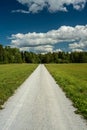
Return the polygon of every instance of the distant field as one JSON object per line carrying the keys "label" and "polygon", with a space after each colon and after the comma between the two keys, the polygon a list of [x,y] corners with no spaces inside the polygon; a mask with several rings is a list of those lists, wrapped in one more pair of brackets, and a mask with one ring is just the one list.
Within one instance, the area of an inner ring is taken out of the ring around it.
{"label": "distant field", "polygon": [[32,64],[11,64],[7,65],[0,65],[0,108],[2,108],[1,104],[2,105],[14,92],[16,88],[17,90],[17,86],[18,88],[23,82],[34,70],[37,66],[38,65]]}
{"label": "distant field", "polygon": [[73,105],[77,108],[79,109],[75,112],[78,113],[79,113],[83,115],[85,119],[86,118],[87,120],[87,64],[48,64],[50,65],[46,65],[46,66],[49,71],[53,76],[57,82],[62,88],[66,93],[67,96],[73,101]]}

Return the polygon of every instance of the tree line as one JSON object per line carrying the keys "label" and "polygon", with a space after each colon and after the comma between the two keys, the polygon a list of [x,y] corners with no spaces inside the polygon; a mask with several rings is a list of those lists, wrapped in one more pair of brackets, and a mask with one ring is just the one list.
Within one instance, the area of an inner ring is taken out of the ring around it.
{"label": "tree line", "polygon": [[21,51],[17,48],[12,48],[9,46],[5,46],[4,48],[1,44],[0,46],[0,64],[16,63],[87,63],[87,52],[70,52],[72,53],[66,52],[55,52],[51,53],[51,52],[44,54],[37,54],[32,52],[22,51]]}

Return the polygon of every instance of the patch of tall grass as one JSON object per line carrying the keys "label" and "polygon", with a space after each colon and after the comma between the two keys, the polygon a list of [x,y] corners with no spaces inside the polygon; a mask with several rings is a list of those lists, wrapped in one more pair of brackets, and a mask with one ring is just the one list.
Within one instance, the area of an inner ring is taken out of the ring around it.
{"label": "patch of tall grass", "polygon": [[47,67],[47,68],[52,75],[60,86],[66,93],[67,97],[68,97],[73,101],[73,105],[77,108],[76,113],[78,113],[84,116],[84,118],[86,118],[87,120],[87,64],[50,64],[45,66]]}
{"label": "patch of tall grass", "polygon": [[36,64],[9,64],[7,65],[0,65],[0,107],[1,109],[3,104],[14,92],[24,81],[34,70],[37,66]]}

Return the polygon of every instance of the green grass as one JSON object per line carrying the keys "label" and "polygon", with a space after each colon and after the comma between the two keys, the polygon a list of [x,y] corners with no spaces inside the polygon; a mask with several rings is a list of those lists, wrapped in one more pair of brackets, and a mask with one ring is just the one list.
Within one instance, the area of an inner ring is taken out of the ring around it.
{"label": "green grass", "polygon": [[3,104],[14,92],[24,81],[34,70],[37,66],[38,65],[32,64],[10,64],[6,65],[0,65],[0,107],[1,109]]}
{"label": "green grass", "polygon": [[83,115],[83,117],[87,119],[87,64],[50,64],[45,66],[47,67],[47,68],[52,75],[60,86],[66,93],[67,97],[69,97],[73,102],[73,104],[77,109],[76,113],[78,113],[82,115]]}

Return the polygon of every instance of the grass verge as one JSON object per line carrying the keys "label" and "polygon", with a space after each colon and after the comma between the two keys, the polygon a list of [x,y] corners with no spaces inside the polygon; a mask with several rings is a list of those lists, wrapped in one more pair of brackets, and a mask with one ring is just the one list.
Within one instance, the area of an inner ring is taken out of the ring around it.
{"label": "grass verge", "polygon": [[0,109],[1,109],[3,104],[14,92],[24,81],[35,69],[37,66],[38,65],[32,64],[9,64],[7,65],[0,65]]}
{"label": "grass verge", "polygon": [[47,68],[49,72],[50,72],[57,82],[62,88],[66,93],[67,97],[68,97],[73,101],[73,105],[77,108],[76,113],[78,113],[82,115],[83,115],[83,117],[87,119],[87,64],[50,64],[45,66],[47,67]]}

